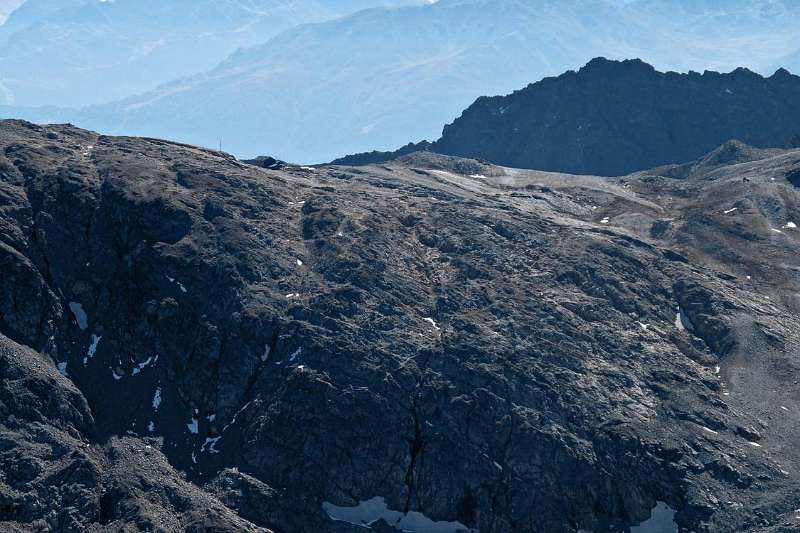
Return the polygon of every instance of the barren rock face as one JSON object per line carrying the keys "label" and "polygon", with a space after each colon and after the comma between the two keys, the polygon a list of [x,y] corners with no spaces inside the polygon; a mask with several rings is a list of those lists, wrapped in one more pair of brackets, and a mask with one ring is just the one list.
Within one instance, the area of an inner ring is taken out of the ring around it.
{"label": "barren rock face", "polygon": [[[0,329],[12,354],[3,366],[4,435],[0,519],[14,528],[48,527],[59,530],[134,528],[305,531],[359,531],[350,521],[373,520],[376,531],[407,527],[490,532],[621,531],[673,510],[664,527],[698,531],[788,531],[796,526],[794,492],[798,474],[795,288],[797,191],[786,177],[800,168],[798,151],[749,151],[747,157],[712,158],[692,167],[671,167],[614,179],[521,171],[429,154],[412,154],[379,167],[264,168],[239,162],[225,154],[149,139],[103,137],[67,126],[45,128],[11,121],[0,124]],[[68,454],[85,454],[81,498],[36,488],[49,484],[34,444],[44,431],[70,433],[60,444]],[[46,407],[18,398],[50,398]],[[20,489],[19,476],[41,480]],[[27,508],[33,490],[38,504]]]}
{"label": "barren rock face", "polygon": [[615,176],[668,163],[681,163],[699,158],[730,139],[737,139],[762,148],[783,147],[799,134],[800,108],[797,104],[800,79],[782,68],[767,78],[743,68],[724,74],[713,72],[680,74],[673,72],[659,72],[640,60],[613,61],[597,58],[577,71],[542,80],[505,96],[478,98],[461,116],[445,127],[441,138],[430,146],[434,151],[445,154],[486,159],[507,166],[585,174]]}

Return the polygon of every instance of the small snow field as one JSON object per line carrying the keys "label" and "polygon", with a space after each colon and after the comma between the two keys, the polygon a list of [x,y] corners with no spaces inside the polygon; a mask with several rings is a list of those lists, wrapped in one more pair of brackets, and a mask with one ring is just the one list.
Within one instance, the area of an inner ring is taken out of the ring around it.
{"label": "small snow field", "polygon": [[338,506],[328,502],[323,503],[322,508],[332,520],[344,522],[368,528],[376,522],[382,519],[392,526],[403,531],[411,533],[465,533],[474,531],[456,521],[435,521],[419,512],[413,511],[405,513],[389,509],[384,498],[376,497],[369,500],[363,501],[352,507]]}
{"label": "small snow field", "polygon": [[69,302],[68,305],[77,323],[79,328],[83,331],[88,328],[88,317],[81,304],[77,302]]}
{"label": "small snow field", "polygon": [[154,393],[152,400],[152,407],[154,411],[158,410],[161,403],[162,399],[161,395],[162,391],[161,387],[157,387]]}

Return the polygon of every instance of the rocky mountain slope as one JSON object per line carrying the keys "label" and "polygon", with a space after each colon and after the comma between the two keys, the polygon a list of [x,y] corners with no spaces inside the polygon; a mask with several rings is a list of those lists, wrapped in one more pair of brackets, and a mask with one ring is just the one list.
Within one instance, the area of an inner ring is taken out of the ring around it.
{"label": "rocky mountain slope", "polygon": [[121,435],[110,438],[101,443],[93,439],[97,428],[85,398],[70,380],[59,373],[49,359],[0,335],[0,402],[2,441],[2,480],[0,484],[0,529],[11,532],[21,531],[264,531],[243,519],[217,499],[190,483],[172,467],[160,451],[157,440],[145,440]]}
{"label": "rocky mountain slope", "polygon": [[[327,23],[296,28],[269,41],[238,52],[201,74],[173,80],[161,87],[105,105],[79,110],[22,108],[0,109],[0,117],[69,122],[110,134],[158,136],[216,148],[222,139],[224,148],[244,158],[261,154],[268,148],[273,156],[296,162],[319,162],[367,150],[391,150],[410,141],[437,138],[443,127],[480,96],[506,94],[535,81],[576,69],[598,55],[614,59],[641,58],[662,70],[729,71],[741,66],[770,75],[800,48],[800,9],[798,2],[785,0],[676,2],[669,0],[622,2],[615,0],[440,0],[429,5],[364,12]],[[49,73],[36,71],[36,80],[48,80]],[[81,94],[89,94],[97,89],[89,87]],[[28,57],[22,51],[12,57]]]}
{"label": "rocky mountain slope", "polygon": [[0,410],[0,523],[9,530],[186,530],[363,531],[354,523],[369,522],[378,531],[428,531],[535,532],[618,531],[642,523],[640,531],[787,532],[798,528],[800,463],[797,311],[800,150],[760,150],[732,142],[697,162],[611,179],[518,170],[424,152],[368,167],[256,167],[226,154],[152,139],[107,137],[67,126],[44,127],[6,120],[0,124]]}
{"label": "rocky mountain slope", "polygon": [[262,43],[285,30],[300,24],[325,21],[350,14],[360,9],[388,4],[416,4],[423,0],[338,0],[334,2],[319,0],[60,0],[27,0],[0,28],[0,103],[21,106],[82,106],[109,102],[153,89],[162,83],[210,69],[238,48]]}
{"label": "rocky mountain slope", "polygon": [[733,137],[759,147],[783,147],[800,128],[800,77],[781,70],[766,78],[742,68],[725,75],[713,72],[682,74],[657,72],[653,67],[636,60],[617,62],[597,58],[579,70],[539,82],[507,96],[479,99],[451,124],[445,127],[441,139],[432,145],[433,150],[446,154],[483,158],[503,165],[587,174],[618,175],[662,164],[689,161],[699,157]]}

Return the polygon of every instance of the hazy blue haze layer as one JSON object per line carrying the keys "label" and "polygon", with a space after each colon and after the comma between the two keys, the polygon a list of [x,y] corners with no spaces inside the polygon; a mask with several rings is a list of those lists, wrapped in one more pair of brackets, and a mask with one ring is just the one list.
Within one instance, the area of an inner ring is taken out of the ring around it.
{"label": "hazy blue haze layer", "polygon": [[[187,71],[199,71],[201,64],[186,65],[199,49],[204,60],[222,55],[212,39],[205,45],[179,38],[165,45],[161,73],[173,71],[176,80],[144,93],[78,111],[5,109],[0,115],[69,122],[104,132],[164,137],[207,146],[218,146],[241,156],[268,154],[298,162],[322,162],[347,153],[376,149],[393,149],[410,141],[438,138],[443,125],[454,120],[477,96],[507,93],[547,76],[579,67],[596,55],[615,59],[640,57],[660,70],[731,70],[742,65],[768,75],[781,65],[795,72],[800,62],[799,3],[779,0],[636,0],[631,3],[611,0],[442,0],[423,6],[366,10],[338,20],[295,27],[262,44],[240,49],[206,72],[186,77]],[[48,79],[51,68],[34,57],[16,55],[12,62],[4,52],[0,67],[4,80],[11,64],[19,71],[40,65],[36,78],[46,88],[26,88],[24,97],[13,95],[18,105],[82,105],[87,100],[108,100],[91,91],[108,93],[111,86],[131,89],[111,75],[89,87],[62,87]],[[188,28],[194,33],[212,20],[228,17],[240,22],[243,2],[209,2],[205,9],[195,2]],[[146,72],[143,61],[132,61],[121,74]],[[151,42],[161,30],[155,22],[147,24]],[[49,91],[64,97],[45,99],[35,95]],[[241,40],[256,40],[260,32],[254,30]],[[174,22],[165,15],[164,27],[175,28]],[[87,55],[85,63],[93,66],[99,59]],[[123,52],[127,43],[110,41]],[[231,13],[219,14],[224,4]]]}

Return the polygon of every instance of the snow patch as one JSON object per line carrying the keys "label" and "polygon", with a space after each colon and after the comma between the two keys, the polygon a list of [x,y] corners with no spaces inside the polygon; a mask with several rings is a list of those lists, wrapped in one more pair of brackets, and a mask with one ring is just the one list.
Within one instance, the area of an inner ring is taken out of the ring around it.
{"label": "snow patch", "polygon": [[205,442],[201,447],[201,453],[204,453],[207,449],[209,453],[213,453],[215,454],[220,452],[215,449],[216,443],[221,439],[221,435],[213,438],[206,438]]}
{"label": "snow patch", "polygon": [[231,420],[223,429],[223,433],[231,426],[236,422],[237,418],[243,411],[247,409],[252,402],[251,400],[250,402],[248,402],[241,408],[237,412]]}
{"label": "snow patch", "polygon": [[200,430],[197,423],[197,416],[192,416],[192,421],[185,425],[189,428],[189,432],[194,435],[198,435],[197,434]]}
{"label": "snow patch", "polygon": [[161,395],[161,387],[158,387],[155,391],[152,401],[152,406],[155,412],[156,411],[157,411],[160,405],[162,400]]}
{"label": "snow patch", "polygon": [[302,353],[302,347],[299,347],[298,349],[289,356],[289,361],[292,362]]}
{"label": "snow patch", "polygon": [[676,511],[672,509],[664,502],[657,502],[657,505],[652,509],[650,518],[639,525],[630,528],[630,533],[678,533],[678,525],[675,523],[674,518]]}
{"label": "snow patch", "polygon": [[383,497],[376,497],[369,500],[359,502],[358,506],[350,507],[337,506],[328,502],[323,502],[322,506],[324,510],[332,520],[349,523],[357,526],[368,527],[382,518],[389,524],[400,530],[413,533],[452,533],[473,531],[459,522],[435,521],[416,511],[406,513],[390,510]]}
{"label": "snow patch", "polygon": [[599,222],[602,224],[608,224],[609,222],[609,217],[605,217]]}
{"label": "snow patch", "polygon": [[303,266],[303,261],[299,259],[296,259],[297,266]]}
{"label": "snow patch", "polygon": [[718,435],[719,433],[707,427],[703,426],[701,426],[703,430],[711,434]]}
{"label": "snow patch", "polygon": [[88,317],[81,304],[76,302],[69,302],[68,306],[73,314],[76,321],[79,327],[83,331],[88,328]]}
{"label": "snow patch", "polygon": [[737,207],[733,207],[733,208],[723,211],[724,214],[729,214],[734,212],[738,210],[738,208]]}
{"label": "snow patch", "polygon": [[265,349],[263,355],[262,353],[261,360],[262,362],[266,362],[268,359],[271,349],[269,345],[265,345]]}
{"label": "snow patch", "polygon": [[167,279],[172,283],[173,283],[177,284],[179,288],[183,293],[187,293],[188,292],[185,286],[179,281],[174,278],[167,276]]}
{"label": "snow patch", "polygon": [[759,443],[748,441],[748,444],[754,447],[761,448],[761,445]]}
{"label": "snow patch", "polygon": [[480,179],[488,179],[487,176],[486,176],[482,174],[474,174],[470,175],[471,178]]}
{"label": "snow patch", "polygon": [[89,359],[93,358],[96,353],[97,348],[99,343],[103,336],[98,336],[92,333],[91,339],[91,343],[89,347],[86,355],[83,359],[83,365],[86,366]]}
{"label": "snow patch", "polygon": [[153,421],[150,421],[147,427],[148,431],[152,434],[155,430],[155,426]]}
{"label": "snow patch", "polygon": [[123,377],[122,375],[118,374],[117,374],[116,370],[112,368],[111,370],[112,372],[112,376],[115,381],[118,381],[122,379]]}
{"label": "snow patch", "polygon": [[440,329],[434,319],[430,317],[427,317],[423,319],[428,322],[432,325],[433,329],[438,331]]}
{"label": "snow patch", "polygon": [[789,221],[791,222],[787,222],[783,227],[785,229],[795,229],[797,228],[797,224],[793,222]]}
{"label": "snow patch", "polygon": [[68,364],[65,360],[65,362],[61,362],[57,363],[57,368],[60,373],[64,376],[66,377],[68,376],[67,372],[67,368]]}
{"label": "snow patch", "polygon": [[157,362],[159,355],[149,357],[143,362],[136,365],[133,370],[132,373],[134,376],[138,374],[143,370],[152,364],[154,364]]}
{"label": "snow patch", "polygon": [[682,311],[680,307],[679,307],[676,314],[675,323],[676,328],[683,331],[693,331],[694,327],[689,319]]}

